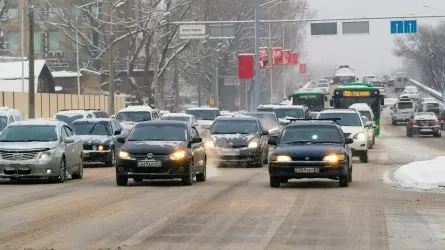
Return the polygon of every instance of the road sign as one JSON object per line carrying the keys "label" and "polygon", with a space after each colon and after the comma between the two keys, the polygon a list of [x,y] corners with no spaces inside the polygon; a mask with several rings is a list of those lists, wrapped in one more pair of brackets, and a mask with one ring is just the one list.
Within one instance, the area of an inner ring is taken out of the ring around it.
{"label": "road sign", "polygon": [[238,106],[239,108],[240,104],[240,98],[238,97],[239,98],[235,98],[235,106]]}
{"label": "road sign", "polygon": [[416,33],[417,31],[417,21],[415,20],[397,20],[395,21],[391,21],[390,24],[391,30],[391,34],[395,34],[412,33]]}
{"label": "road sign", "polygon": [[311,35],[336,35],[337,33],[337,22],[329,22],[325,23],[311,23]]}
{"label": "road sign", "polygon": [[209,39],[234,39],[235,37],[235,28],[233,24],[219,24],[217,25],[209,25]]}
{"label": "road sign", "polygon": [[355,22],[342,22],[342,33],[345,34],[369,34],[369,21],[359,21]]}
{"label": "road sign", "polygon": [[211,95],[209,97],[209,105],[213,105],[211,106],[215,105],[215,102],[214,97],[215,96]]}
{"label": "road sign", "polygon": [[193,39],[205,39],[206,37],[206,26],[204,25],[181,25],[180,28],[180,39],[186,39],[184,40]]}

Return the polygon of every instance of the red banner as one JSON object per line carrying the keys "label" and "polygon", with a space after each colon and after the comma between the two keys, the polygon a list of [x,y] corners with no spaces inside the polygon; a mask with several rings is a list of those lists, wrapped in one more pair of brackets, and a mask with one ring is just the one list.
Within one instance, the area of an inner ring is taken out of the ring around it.
{"label": "red banner", "polygon": [[286,64],[291,64],[291,57],[290,59],[291,53],[290,55],[291,51],[287,50],[283,50],[283,64],[288,65]]}
{"label": "red banner", "polygon": [[238,57],[238,65],[239,75],[239,79],[253,79],[254,77],[254,54],[239,54]]}
{"label": "red banner", "polygon": [[272,48],[273,65],[282,65],[283,63],[283,50],[282,48],[274,47],[276,48]]}
{"label": "red banner", "polygon": [[269,48],[267,47],[260,47],[259,55],[260,61],[260,68],[268,68],[269,66]]}
{"label": "red banner", "polygon": [[298,64],[298,52],[291,52],[291,63],[289,63],[295,65]]}
{"label": "red banner", "polygon": [[300,64],[300,72],[301,74],[305,74],[306,72],[306,64]]}

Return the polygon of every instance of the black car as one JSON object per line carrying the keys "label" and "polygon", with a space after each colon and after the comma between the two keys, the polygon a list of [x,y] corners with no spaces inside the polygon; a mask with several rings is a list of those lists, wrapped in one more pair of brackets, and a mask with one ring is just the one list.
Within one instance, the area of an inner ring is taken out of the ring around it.
{"label": "black car", "polygon": [[410,118],[409,124],[408,122],[407,127],[406,133],[409,138],[415,135],[432,135],[435,137],[441,137],[441,124],[439,120],[433,112],[419,112],[413,114]]}
{"label": "black car", "polygon": [[111,167],[115,166],[116,158],[116,152],[123,144],[117,141],[117,136],[124,136],[123,127],[116,120],[108,118],[90,118],[88,119],[79,119],[74,121],[71,126],[78,137],[80,137],[83,143],[83,148],[82,157],[84,165],[92,165],[101,164]]}
{"label": "black car", "polygon": [[311,120],[293,122],[285,128],[279,137],[271,137],[267,143],[276,147],[270,156],[269,161],[270,187],[279,187],[281,183],[285,183],[290,179],[315,178],[325,178],[339,180],[340,187],[347,187],[352,180],[352,154],[351,149],[348,144],[352,144],[353,140],[345,137],[340,126],[333,121]]}
{"label": "black car", "polygon": [[198,182],[204,182],[206,179],[206,165],[207,159],[203,141],[196,128],[189,123],[180,121],[162,120],[152,120],[154,121],[140,122],[135,125],[127,139],[120,137],[117,140],[124,144],[119,152],[116,167],[116,181],[118,186],[126,186],[129,178],[133,178],[135,182],[140,182],[146,179],[172,179],[181,178],[184,185],[192,185],[195,175]]}
{"label": "black car", "polygon": [[245,115],[254,117],[258,118],[261,124],[264,129],[268,130],[269,134],[269,136],[274,135],[278,135],[281,131],[283,127],[280,125],[279,121],[274,112],[260,112],[256,111],[258,112],[251,112],[245,113]]}
{"label": "black car", "polygon": [[268,131],[262,127],[260,121],[256,118],[249,116],[226,117],[222,116],[217,118],[216,118],[210,130],[210,138],[207,139],[206,144],[206,148],[209,154],[221,165],[226,163],[229,164],[246,164],[250,166],[262,167],[264,163],[267,163],[267,158],[269,150],[267,145]]}

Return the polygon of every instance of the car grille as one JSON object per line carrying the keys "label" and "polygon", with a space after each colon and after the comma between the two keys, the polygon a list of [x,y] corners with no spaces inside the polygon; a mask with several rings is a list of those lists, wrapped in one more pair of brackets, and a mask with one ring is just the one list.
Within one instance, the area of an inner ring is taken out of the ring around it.
{"label": "car grille", "polygon": [[0,152],[2,159],[9,160],[17,161],[26,160],[30,160],[35,158],[38,153],[38,152],[21,153],[5,152]]}
{"label": "car grille", "polygon": [[[143,153],[131,154],[132,157],[138,160],[143,160],[148,159],[148,154],[150,153],[146,152],[148,153]],[[164,159],[168,157],[168,154],[153,154],[153,157],[151,158],[150,159]]]}
{"label": "car grille", "polygon": [[292,157],[292,160],[295,161],[322,161],[323,159],[323,157],[313,156],[315,157],[305,157],[301,156],[303,157]]}
{"label": "car grille", "polygon": [[166,172],[163,168],[157,167],[137,167],[133,169],[134,173],[164,173]]}
{"label": "car grille", "polygon": [[344,133],[344,136],[347,138],[352,134],[350,133]]}
{"label": "car grille", "polygon": [[216,146],[222,148],[242,148],[247,147],[247,144],[243,145],[232,145],[225,143],[219,143],[221,144],[217,144]]}
{"label": "car grille", "polygon": [[435,125],[435,121],[433,120],[418,120],[416,121],[417,125],[422,126],[433,126]]}
{"label": "car grille", "polygon": [[3,174],[12,175],[16,174],[23,175],[27,175],[31,173],[31,169],[18,169],[14,170],[10,169],[6,170],[6,168],[3,172],[5,173]]}

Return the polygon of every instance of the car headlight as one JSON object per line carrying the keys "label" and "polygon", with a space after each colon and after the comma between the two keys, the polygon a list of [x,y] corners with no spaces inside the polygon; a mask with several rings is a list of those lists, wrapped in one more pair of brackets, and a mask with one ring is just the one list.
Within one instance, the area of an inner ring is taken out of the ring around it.
{"label": "car headlight", "polygon": [[205,147],[208,148],[213,148],[215,146],[213,141],[209,139],[209,141],[208,139],[205,143]]}
{"label": "car headlight", "polygon": [[185,158],[187,154],[186,151],[182,150],[178,150],[180,151],[176,151],[172,153],[171,152],[169,159],[172,160],[181,160]]}
{"label": "car headlight", "polygon": [[368,130],[368,137],[372,137],[373,135],[373,130]]}
{"label": "car headlight", "polygon": [[353,138],[353,139],[364,140],[366,139],[366,134],[363,132],[359,132],[361,133],[357,133]]}
{"label": "car headlight", "polygon": [[271,161],[282,162],[288,162],[292,161],[292,158],[290,156],[284,155],[272,155],[270,158]]}
{"label": "car headlight", "polygon": [[131,155],[127,152],[123,151],[119,151],[119,158],[124,159],[130,159],[131,157]]}
{"label": "car headlight", "polygon": [[54,156],[54,151],[50,150],[49,151],[45,151],[39,154],[41,155],[38,156],[38,160],[49,160],[53,158]]}
{"label": "car headlight", "polygon": [[98,147],[97,145],[97,150],[102,151],[107,149],[108,148],[104,145],[99,145]]}
{"label": "car headlight", "polygon": [[323,158],[323,161],[330,163],[337,163],[337,162],[345,160],[345,156],[344,155],[330,154],[332,155],[328,155]]}
{"label": "car headlight", "polygon": [[258,140],[256,139],[252,140],[250,143],[249,141],[248,148],[258,148],[259,144]]}

